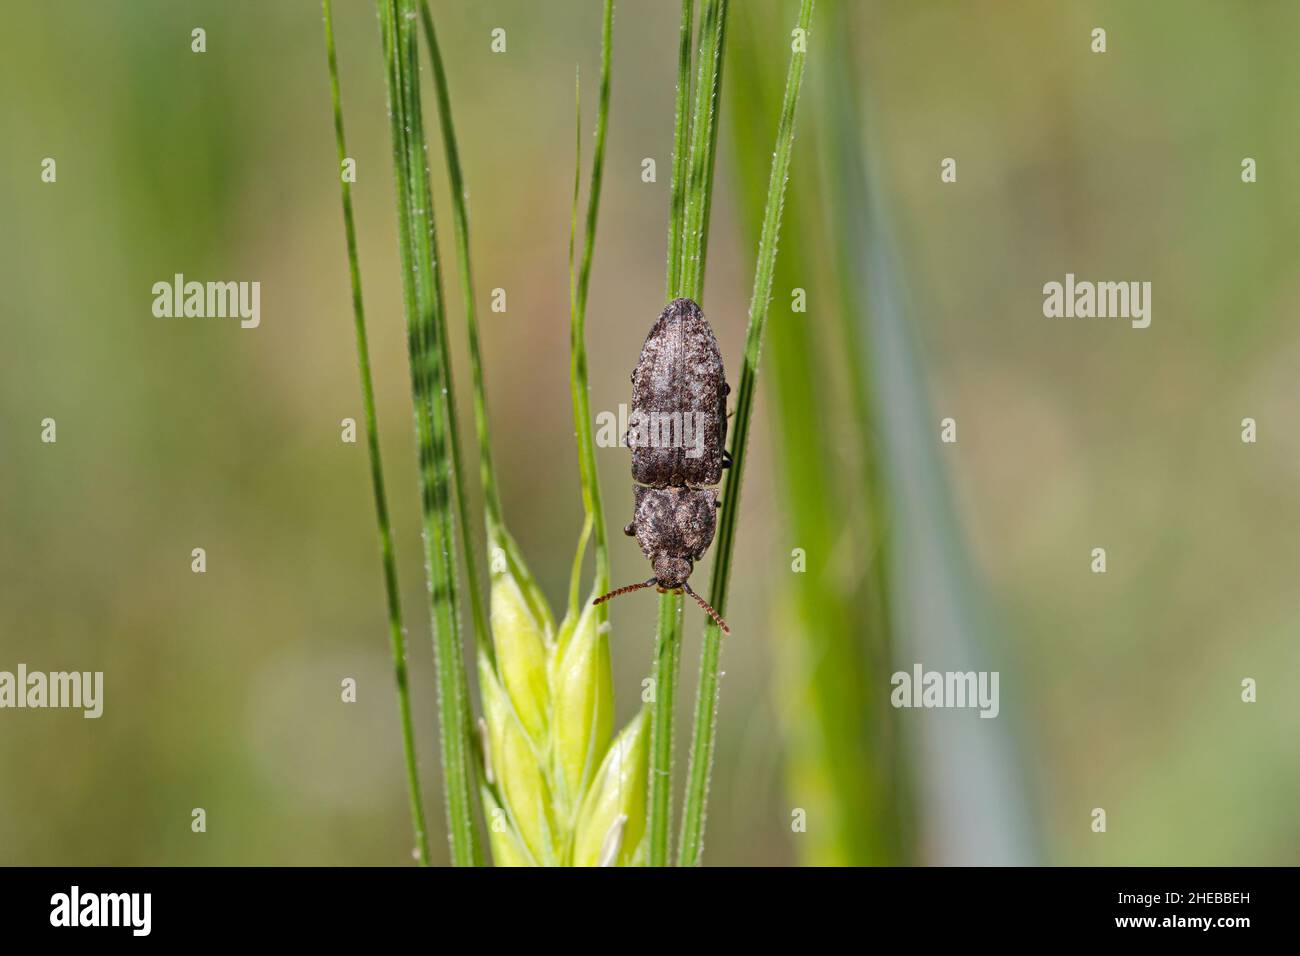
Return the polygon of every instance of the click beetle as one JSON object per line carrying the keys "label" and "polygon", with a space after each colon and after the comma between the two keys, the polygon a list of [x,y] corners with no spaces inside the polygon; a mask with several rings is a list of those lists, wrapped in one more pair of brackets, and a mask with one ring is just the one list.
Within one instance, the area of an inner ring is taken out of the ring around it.
{"label": "click beetle", "polygon": [[689,593],[726,634],[729,625],[688,585],[694,562],[700,560],[714,537],[719,500],[716,486],[731,460],[725,450],[727,381],[717,339],[698,305],[688,298],[677,298],[668,303],[648,335],[632,375],[633,399],[627,443],[631,447],[635,505],[634,518],[623,530],[635,539],[650,562],[655,576],[644,582],[617,589],[594,600],[595,604],[645,587],[656,586],[661,593],[672,591]]}

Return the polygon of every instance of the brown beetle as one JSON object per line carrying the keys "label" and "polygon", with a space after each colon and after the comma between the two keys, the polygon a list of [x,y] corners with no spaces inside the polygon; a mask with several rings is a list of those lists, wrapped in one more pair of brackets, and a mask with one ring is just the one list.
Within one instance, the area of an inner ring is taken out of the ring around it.
{"label": "brown beetle", "polygon": [[725,450],[727,385],[721,355],[713,332],[696,302],[680,297],[668,303],[645,340],[637,366],[632,373],[633,399],[627,443],[632,449],[635,507],[634,520],[623,529],[635,538],[654,569],[654,576],[645,582],[616,589],[594,600],[596,604],[641,588],[656,586],[660,592],[686,591],[727,634],[730,627],[687,583],[695,561],[701,559],[714,537],[719,499],[715,486],[731,460]]}

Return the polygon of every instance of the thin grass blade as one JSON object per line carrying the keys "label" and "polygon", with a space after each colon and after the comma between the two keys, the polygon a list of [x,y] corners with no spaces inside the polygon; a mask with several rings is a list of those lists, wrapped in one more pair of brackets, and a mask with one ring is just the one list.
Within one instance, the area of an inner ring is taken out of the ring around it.
{"label": "thin grass blade", "polygon": [[[709,603],[725,618],[747,441],[752,421],[758,364],[772,287],[783,203],[793,147],[796,114],[807,54],[806,43],[792,50],[777,134],[758,250],[744,356],[731,445],[732,465],[723,491]],[[701,858],[709,782],[715,745],[721,644],[721,630],[710,621],[705,628],[679,855],[679,865],[698,865]],[[802,0],[797,26],[806,42],[813,12],[813,0]]]}
{"label": "thin grass blade", "polygon": [[[693,111],[688,123],[682,113],[689,99],[689,63],[690,10],[683,9],[679,47],[679,70],[673,164],[675,185],[670,208],[670,234],[679,237],[675,245],[670,239],[668,270],[669,297],[684,297],[702,301],[707,225],[712,194],[718,111],[718,95],[727,10],[726,0],[704,0],[701,10],[696,56],[697,70]],[[660,598],[653,667],[654,701],[650,703],[651,749],[647,863],[652,866],[665,866],[670,860],[675,705],[679,675],[684,598],[679,594],[667,593]],[[684,183],[680,197],[677,192],[676,183]],[[689,141],[689,151],[684,154],[681,149]]]}
{"label": "thin grass blade", "polygon": [[436,236],[420,100],[415,20],[419,14],[413,0],[378,0],[385,62],[398,203],[399,241],[419,463],[427,579],[430,592],[434,651],[437,673],[440,745],[449,842],[454,865],[479,865],[483,858],[473,813],[474,781],[473,755],[475,748],[457,609],[455,521],[452,512],[453,481],[458,481],[451,379],[436,251]]}
{"label": "thin grass blade", "polygon": [[682,0],[682,7],[679,40],[678,76],[676,88],[670,210],[667,263],[667,299],[674,299],[680,286],[681,249],[684,233],[683,226],[688,167],[688,141],[690,129],[690,112],[692,45],[691,41],[694,10],[694,0]]}
{"label": "thin grass blade", "polygon": [[[408,796],[415,838],[415,854],[419,865],[430,865],[430,848],[420,786],[407,671],[407,644],[402,615],[390,517],[379,440],[373,380],[371,371],[350,182],[340,173],[342,204],[351,287],[357,355],[361,381],[368,450],[388,612],[390,645],[397,689],[398,708],[407,776]],[[337,152],[341,168],[347,158],[347,152],[330,0],[323,0],[326,45]]]}
{"label": "thin grass blade", "polygon": [[[590,411],[585,330],[586,313],[604,167],[611,87],[613,0],[604,0],[602,17],[601,72],[594,147],[587,202],[581,257],[575,262],[575,244],[578,179],[575,178],[574,219],[571,228],[570,254],[571,320],[571,389],[585,513],[592,521],[595,560],[595,579],[592,596],[605,593],[609,588],[608,540],[598,473],[596,467],[594,438]],[[608,608],[601,604],[599,620],[603,623],[608,620]]]}

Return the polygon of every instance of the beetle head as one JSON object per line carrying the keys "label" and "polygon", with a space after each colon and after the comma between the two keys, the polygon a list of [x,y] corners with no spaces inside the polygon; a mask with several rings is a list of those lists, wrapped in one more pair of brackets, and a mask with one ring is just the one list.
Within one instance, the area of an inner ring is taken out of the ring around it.
{"label": "beetle head", "polygon": [[[682,559],[660,554],[655,561],[656,577],[643,582],[618,588],[594,599],[592,605],[599,605],[615,597],[656,585],[661,592],[674,591],[686,591],[718,626],[724,634],[730,634],[730,628],[713,607],[694,591],[687,580],[691,569],[691,563]],[[671,573],[675,575],[680,573],[680,584],[666,585],[664,575]],[[681,562],[685,569],[669,564],[664,571],[660,571],[660,560],[667,562]]]}
{"label": "beetle head", "polygon": [[692,563],[688,560],[665,551],[659,551],[653,558],[652,565],[656,580],[659,587],[666,590],[674,590],[682,588],[693,569]]}

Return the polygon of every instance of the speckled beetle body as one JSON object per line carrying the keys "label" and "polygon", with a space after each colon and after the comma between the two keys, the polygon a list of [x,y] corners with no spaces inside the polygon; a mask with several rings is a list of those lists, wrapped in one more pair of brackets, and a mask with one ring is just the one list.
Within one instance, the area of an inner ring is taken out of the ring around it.
{"label": "speckled beetle body", "polygon": [[667,305],[646,338],[637,366],[632,373],[632,415],[642,427],[630,431],[627,442],[632,449],[632,474],[635,482],[654,488],[715,486],[720,482],[725,458],[727,384],[722,359],[714,334],[698,305],[689,299],[675,299]]}

